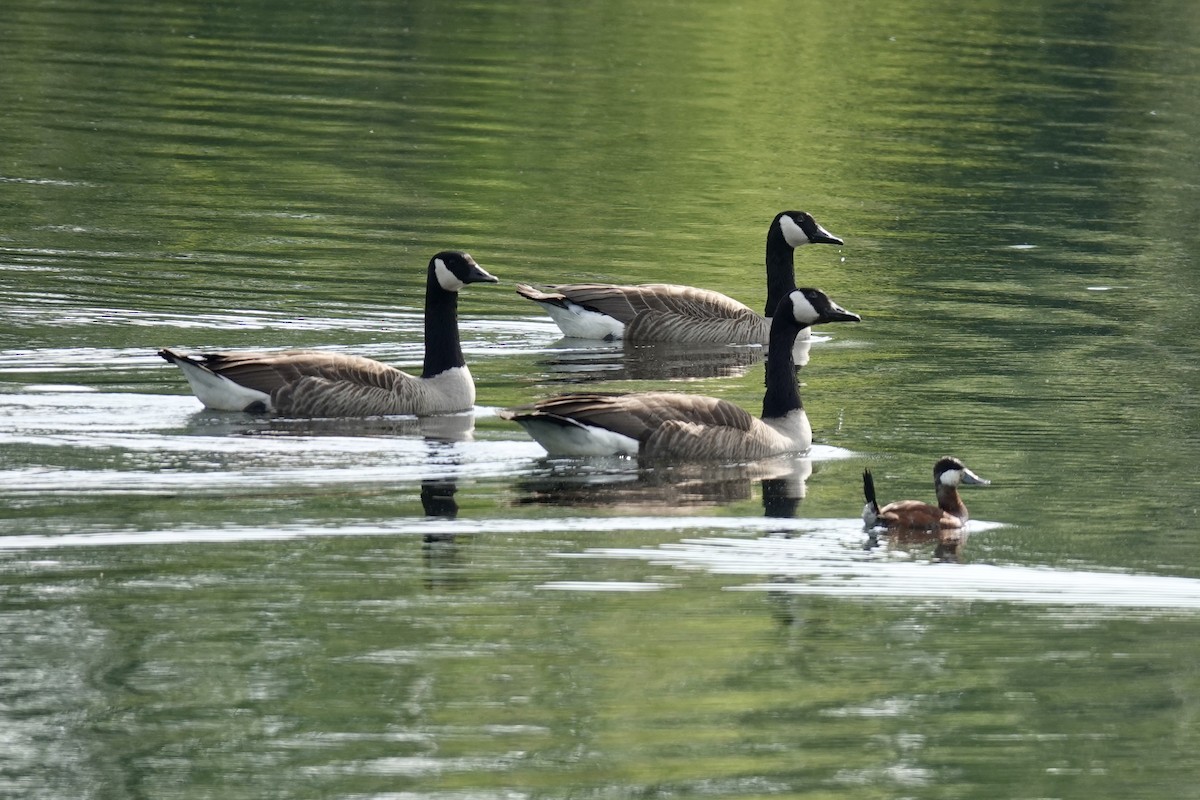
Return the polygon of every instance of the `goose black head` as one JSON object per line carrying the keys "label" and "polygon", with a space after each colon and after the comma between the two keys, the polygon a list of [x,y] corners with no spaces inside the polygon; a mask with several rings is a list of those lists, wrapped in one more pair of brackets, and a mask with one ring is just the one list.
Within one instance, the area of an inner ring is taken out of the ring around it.
{"label": "goose black head", "polygon": [[773,226],[779,229],[785,241],[793,248],[806,244],[825,244],[844,245],[843,239],[835,236],[821,226],[809,213],[802,211],[783,211],[778,214],[773,222]]}
{"label": "goose black head", "polygon": [[456,292],[469,283],[482,282],[497,283],[498,279],[479,266],[468,253],[460,251],[443,251],[436,254],[430,261],[429,268],[441,288],[447,291]]}
{"label": "goose black head", "polygon": [[814,288],[800,288],[791,292],[782,300],[776,316],[790,315],[800,327],[837,322],[860,322],[862,317],[844,309],[833,301],[821,290]]}

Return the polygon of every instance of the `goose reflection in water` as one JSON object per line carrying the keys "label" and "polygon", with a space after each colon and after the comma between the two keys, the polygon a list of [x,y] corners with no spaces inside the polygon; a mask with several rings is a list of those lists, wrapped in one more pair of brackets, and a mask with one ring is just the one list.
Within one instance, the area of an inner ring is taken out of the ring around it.
{"label": "goose reflection in water", "polygon": [[[459,508],[455,497],[457,490],[456,480],[451,479],[428,479],[421,482],[421,500],[423,509],[427,517],[453,520],[457,518]],[[427,541],[429,536],[435,536],[439,534],[427,534]]]}
{"label": "goose reflection in water", "polygon": [[713,506],[748,500],[753,497],[753,482],[761,481],[766,516],[777,517],[794,513],[806,490],[806,482],[812,471],[812,461],[806,457],[785,456],[752,463],[725,465],[644,461],[638,462],[618,457],[574,459],[543,457],[535,474],[517,483],[521,496],[516,503],[554,506],[615,508],[642,514],[678,515]]}
{"label": "goose reflection in water", "polygon": [[[427,530],[422,534],[422,556],[425,568],[424,585],[427,590],[458,588],[465,583],[458,565],[458,544],[455,534],[447,531]],[[428,479],[421,482],[420,498],[427,520],[457,520],[459,508],[456,499],[457,485],[455,479]]]}
{"label": "goose reflection in water", "polygon": [[764,516],[772,518],[789,519],[796,517],[799,505],[806,494],[807,480],[812,475],[812,462],[809,458],[793,459],[795,470],[789,474],[761,479],[763,512]]}
{"label": "goose reflection in water", "polygon": [[224,413],[202,410],[192,415],[188,426],[207,435],[312,436],[390,437],[420,438],[433,442],[468,442],[474,439],[475,416],[473,411],[452,414],[421,417],[399,416],[352,418],[233,417]]}
{"label": "goose reflection in water", "polygon": [[[766,349],[758,345],[687,345],[671,343],[637,344],[622,341],[606,342],[564,338],[552,346],[538,363],[551,383],[582,383],[613,380],[681,380],[711,378],[740,377],[765,358]],[[808,363],[812,339],[798,339],[792,349],[796,367],[802,367]]]}

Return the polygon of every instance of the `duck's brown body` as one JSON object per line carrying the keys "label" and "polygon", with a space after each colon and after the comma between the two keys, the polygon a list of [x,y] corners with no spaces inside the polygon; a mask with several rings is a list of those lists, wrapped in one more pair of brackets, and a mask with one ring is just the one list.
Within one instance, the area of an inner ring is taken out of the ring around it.
{"label": "duck's brown body", "polygon": [[887,504],[881,508],[876,501],[873,479],[870,470],[864,470],[863,480],[866,503],[862,518],[868,527],[880,526],[897,529],[920,530],[945,530],[961,528],[969,519],[968,509],[958,493],[958,487],[960,483],[985,485],[989,482],[977,476],[956,458],[947,457],[938,461],[934,469],[934,479],[937,505],[915,500],[903,500]]}

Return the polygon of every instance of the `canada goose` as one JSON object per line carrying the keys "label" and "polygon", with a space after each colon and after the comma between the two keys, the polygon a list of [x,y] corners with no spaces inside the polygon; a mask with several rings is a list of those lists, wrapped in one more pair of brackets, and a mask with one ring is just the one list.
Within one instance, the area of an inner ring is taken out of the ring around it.
{"label": "canada goose", "polygon": [[258,352],[219,352],[190,357],[165,348],[158,355],[181,368],[195,395],[210,409],[262,413],[267,412],[294,417],[372,416],[394,414],[431,415],[471,410],[475,399],[475,386],[462,354],[457,321],[457,293],[466,283],[498,281],[465,252],[443,251],[433,256],[428,265],[425,306],[425,352],[423,370],[420,377],[364,357],[314,351]]}
{"label": "canada goose", "polygon": [[[770,316],[787,293],[795,289],[794,248],[810,243],[843,244],[843,240],[829,233],[806,211],[784,211],[775,216],[767,232],[766,248],[767,299],[763,317],[736,300],[715,291],[670,284],[615,285],[607,284],[575,284],[548,286],[542,290],[520,283],[515,291],[540,305],[552,318],[565,336],[591,339],[704,343],[768,344],[770,336]],[[808,338],[807,328],[800,337]]]}
{"label": "canada goose", "polygon": [[773,319],[767,360],[762,418],[758,420],[737,405],[723,399],[667,392],[616,394],[569,394],[543,400],[522,408],[500,411],[500,416],[518,423],[552,455],[623,455],[696,460],[756,460],[786,453],[806,451],[811,445],[812,431],[801,401],[792,348],[797,333],[811,324],[860,321],[860,317],[843,309],[817,288],[795,289],[780,302]]}
{"label": "canada goose", "polygon": [[969,519],[968,511],[956,488],[961,484],[987,485],[991,482],[981,478],[966,467],[962,461],[953,457],[943,457],[935,464],[933,472],[937,506],[917,500],[896,501],[880,508],[877,502],[872,474],[869,469],[863,472],[864,493],[866,501],[863,511],[863,519],[867,528],[882,526],[892,529],[911,529],[932,530],[961,528]]}

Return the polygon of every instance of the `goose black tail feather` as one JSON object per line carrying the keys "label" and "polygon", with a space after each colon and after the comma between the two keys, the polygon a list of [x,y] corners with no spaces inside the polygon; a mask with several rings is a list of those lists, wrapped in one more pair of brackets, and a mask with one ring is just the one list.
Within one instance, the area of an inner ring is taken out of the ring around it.
{"label": "goose black tail feather", "polygon": [[[208,366],[200,360],[167,348],[163,348],[156,353],[170,364],[187,364],[198,367],[207,371],[211,371]],[[204,358],[209,358],[208,354],[201,357]]]}

